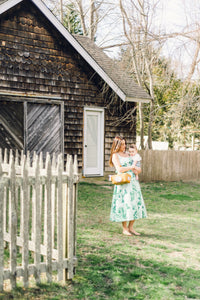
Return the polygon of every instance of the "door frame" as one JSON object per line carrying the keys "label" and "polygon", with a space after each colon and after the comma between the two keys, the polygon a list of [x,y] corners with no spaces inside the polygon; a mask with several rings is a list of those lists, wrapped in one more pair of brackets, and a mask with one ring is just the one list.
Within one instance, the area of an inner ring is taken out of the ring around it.
{"label": "door frame", "polygon": [[[83,138],[83,176],[86,177],[92,177],[103,176],[104,174],[104,108],[96,107],[89,107],[85,106],[84,109],[84,119]],[[87,113],[87,112],[91,111],[98,112],[100,113],[100,134],[99,138],[100,146],[99,152],[100,154],[100,158],[99,156],[100,162],[99,173],[97,174],[87,174],[86,171],[85,163],[86,161],[86,153],[85,149],[86,141],[86,128],[85,124]]]}

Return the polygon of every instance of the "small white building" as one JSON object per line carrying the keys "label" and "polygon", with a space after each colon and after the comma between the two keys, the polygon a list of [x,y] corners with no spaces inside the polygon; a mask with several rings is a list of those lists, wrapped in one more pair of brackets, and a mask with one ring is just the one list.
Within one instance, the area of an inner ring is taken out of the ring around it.
{"label": "small white building", "polygon": [[[155,150],[168,150],[169,146],[169,143],[168,142],[152,141],[152,149]],[[136,145],[139,151],[141,149],[140,142],[140,136],[137,136],[136,139]],[[148,136],[144,136],[144,148],[147,149],[148,149]]]}

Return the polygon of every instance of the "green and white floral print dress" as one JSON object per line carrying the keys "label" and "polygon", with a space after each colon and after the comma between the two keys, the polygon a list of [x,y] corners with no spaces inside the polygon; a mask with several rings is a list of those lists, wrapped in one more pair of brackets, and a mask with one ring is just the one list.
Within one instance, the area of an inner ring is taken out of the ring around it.
{"label": "green and white floral print dress", "polygon": [[[131,174],[131,182],[127,184],[119,185],[114,185],[114,189],[111,208],[110,219],[112,221],[118,222],[129,221],[147,217],[146,209],[140,187],[139,181],[135,179],[135,174],[131,171],[126,172]],[[131,166],[133,163],[132,157],[123,157],[118,155],[121,167]]]}

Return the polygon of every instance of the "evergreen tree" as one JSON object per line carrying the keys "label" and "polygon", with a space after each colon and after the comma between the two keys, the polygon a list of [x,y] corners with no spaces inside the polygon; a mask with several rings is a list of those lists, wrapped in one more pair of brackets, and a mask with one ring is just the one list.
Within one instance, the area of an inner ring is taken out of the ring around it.
{"label": "evergreen tree", "polygon": [[66,6],[63,13],[63,25],[67,28],[70,33],[75,34],[83,35],[83,32],[80,19],[78,14],[73,4],[70,4]]}

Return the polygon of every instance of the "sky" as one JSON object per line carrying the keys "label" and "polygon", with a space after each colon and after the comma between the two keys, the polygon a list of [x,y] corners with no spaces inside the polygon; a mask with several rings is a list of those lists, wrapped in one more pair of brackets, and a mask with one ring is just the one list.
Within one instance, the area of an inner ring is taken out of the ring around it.
{"label": "sky", "polygon": [[[161,28],[161,27],[166,28],[167,33],[177,31],[184,26],[185,22],[185,20],[183,4],[185,1],[192,2],[197,0],[160,0],[157,17],[156,20],[157,26]],[[109,25],[105,24],[105,26],[101,25],[101,29],[98,33],[97,42],[99,46],[104,45],[104,40],[105,42],[109,35],[111,40],[112,36],[115,41],[120,41],[120,30],[118,26],[116,26],[116,18],[117,18],[115,14],[110,13],[108,17],[109,21],[107,20],[105,21],[109,23]],[[112,17],[113,19],[113,24],[112,21]],[[118,2],[118,0],[115,1]]]}
{"label": "sky", "polygon": [[[149,3],[151,4],[156,1],[159,1],[157,16],[154,20],[156,27],[167,33],[176,32],[180,32],[185,27],[187,23],[191,23],[195,20],[200,20],[200,0],[150,0]],[[98,46],[102,47],[123,42],[122,37],[122,24],[120,28],[121,21],[119,17],[118,11],[116,11],[116,4],[119,4],[119,0],[107,0],[105,3],[113,6],[99,27],[96,42]],[[183,48],[183,38],[178,38],[170,39],[164,46],[162,52],[163,55],[172,59],[175,67],[176,65],[177,73],[180,77],[184,77],[189,69],[195,49],[195,44],[188,43],[188,40],[184,39],[185,45]],[[107,49],[106,54],[113,58],[118,58],[120,53],[119,47]],[[88,6],[90,4],[90,0],[83,0],[84,5]],[[196,72],[195,75],[198,79],[200,72]],[[124,5],[128,3],[128,0],[123,0]],[[54,2],[51,0],[44,0],[47,2]],[[69,1],[71,0],[63,0],[63,3]]]}
{"label": "sky", "polygon": [[[197,7],[200,8],[200,0],[160,0],[157,14],[157,18],[154,20],[157,27],[164,32],[168,33],[175,32],[179,32],[183,30],[188,23],[192,23],[193,21],[198,19],[198,11]],[[188,44],[188,40],[179,37],[179,38],[170,39],[163,48],[162,54],[165,56],[173,59],[177,69],[178,74],[181,78],[185,76],[189,69],[194,51],[194,44]],[[109,16],[109,25],[101,28],[101,30],[98,34],[97,43],[99,46],[106,45],[105,41],[109,37],[116,42],[120,42],[120,30],[114,21],[114,18],[116,21],[116,16],[111,14]],[[119,48],[112,48],[105,52],[113,58],[117,58],[119,54]],[[183,45],[183,39],[186,44],[180,48],[180,45]],[[200,76],[197,72],[195,76]],[[112,43],[111,39],[108,43]],[[113,23],[111,22],[113,17]],[[199,19],[200,21],[200,14]]]}
{"label": "sky", "polygon": [[163,11],[164,12],[160,15],[163,19],[163,23],[167,25],[169,31],[173,30],[179,27],[182,27],[184,23],[184,10],[182,4],[183,6],[183,1],[179,0],[170,0],[166,1],[162,1]]}
{"label": "sky", "polygon": [[[188,24],[193,24],[193,28],[197,29],[195,24],[196,20],[199,24],[200,16],[200,0],[167,0],[169,1],[162,0],[163,8],[163,24],[165,25],[168,32],[178,32],[184,30]],[[191,62],[196,48],[196,44],[192,42],[187,39],[182,38],[178,37],[180,38],[175,38],[168,42],[164,48],[164,53],[166,56],[173,57],[176,61],[177,66],[181,60],[182,66],[181,70],[180,68],[178,73],[179,73],[180,77],[184,77],[190,69]],[[199,73],[197,69],[193,77],[195,79],[199,78]],[[180,49],[179,48],[180,45],[183,45],[183,41],[185,42],[185,46]]]}

